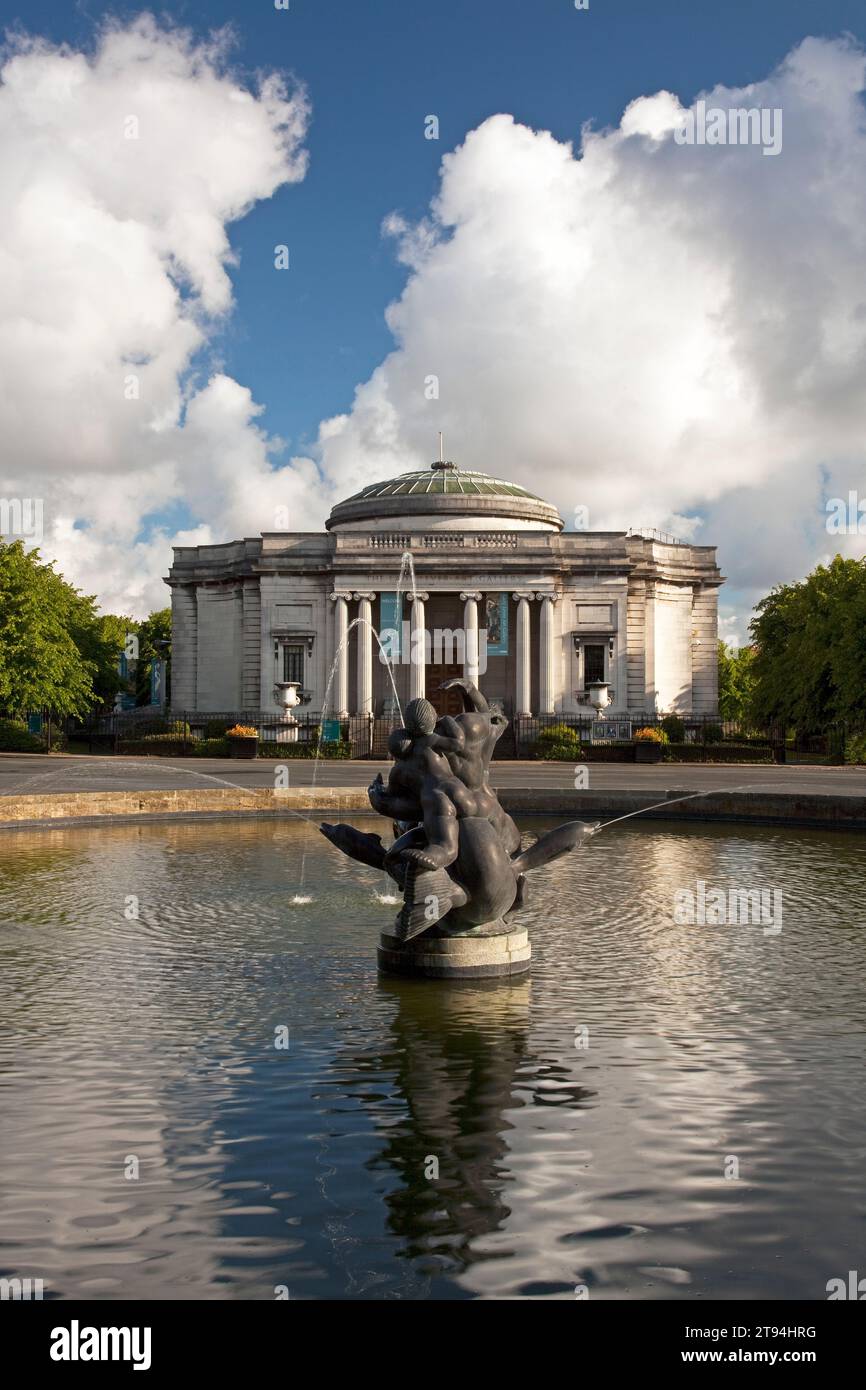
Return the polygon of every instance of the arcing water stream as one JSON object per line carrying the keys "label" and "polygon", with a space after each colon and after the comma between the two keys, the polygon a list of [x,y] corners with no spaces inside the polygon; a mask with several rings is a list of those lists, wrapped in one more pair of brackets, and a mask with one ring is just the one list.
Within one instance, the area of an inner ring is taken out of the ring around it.
{"label": "arcing water stream", "polygon": [[[357,617],[348,624],[345,635],[338,646],[332,661],[326,685],[321,715],[323,725],[328,712],[334,678],[342,655],[347,648],[349,637],[353,629],[363,624],[369,628],[378,645],[381,658],[387,669],[399,718],[402,723],[403,713],[396,682],[392,658],[383,645],[379,631],[366,619]],[[410,573],[413,598],[417,595],[413,556],[408,550],[402,553],[397,590],[397,617],[398,623],[402,612],[402,594],[407,567]],[[294,905],[303,905],[313,900],[304,891],[307,848],[305,844],[302,853],[298,891],[291,900]],[[316,745],[311,790],[315,791],[321,754],[322,733],[321,729]],[[382,901],[392,902],[393,894],[378,895]],[[310,818],[299,813],[304,820]]]}

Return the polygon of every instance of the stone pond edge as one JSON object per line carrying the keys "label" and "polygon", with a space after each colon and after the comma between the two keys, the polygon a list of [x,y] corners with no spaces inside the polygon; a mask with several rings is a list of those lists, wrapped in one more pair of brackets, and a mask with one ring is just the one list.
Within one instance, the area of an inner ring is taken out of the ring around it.
{"label": "stone pond edge", "polygon": [[[60,793],[50,795],[4,796],[0,799],[0,829],[31,829],[168,818],[207,819],[248,816],[372,814],[365,788],[330,788],[169,790]],[[711,821],[798,825],[834,829],[866,830],[866,797],[802,792],[718,791],[696,798],[646,811],[646,819],[677,821]],[[689,793],[687,789],[672,787],[665,792],[582,791],[538,788],[509,788],[499,791],[500,804],[513,815],[548,815],[589,820],[622,816]]]}

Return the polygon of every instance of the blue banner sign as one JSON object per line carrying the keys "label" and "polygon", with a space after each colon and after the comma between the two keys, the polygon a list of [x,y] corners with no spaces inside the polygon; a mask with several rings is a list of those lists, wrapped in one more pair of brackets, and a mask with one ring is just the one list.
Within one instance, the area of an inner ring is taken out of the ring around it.
{"label": "blue banner sign", "polygon": [[393,664],[400,659],[400,638],[403,610],[403,595],[395,591],[382,593],[380,599],[380,640],[384,649]]}
{"label": "blue banner sign", "polygon": [[161,707],[165,704],[165,671],[166,663],[161,660],[154,660],[151,665],[150,698],[150,705]]}
{"label": "blue banner sign", "polygon": [[485,595],[485,624],[487,631],[487,655],[508,655],[508,594],[504,592]]}

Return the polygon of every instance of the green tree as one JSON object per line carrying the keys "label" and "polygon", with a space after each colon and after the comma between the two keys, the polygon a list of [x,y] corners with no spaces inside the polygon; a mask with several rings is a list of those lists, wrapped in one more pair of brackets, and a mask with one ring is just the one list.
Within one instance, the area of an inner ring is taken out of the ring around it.
{"label": "green tree", "polygon": [[7,714],[20,715],[32,711],[47,711],[57,715],[83,715],[94,702],[95,661],[83,655],[77,643],[83,631],[96,620],[94,599],[83,596],[56,573],[51,564],[42,562],[37,550],[26,551],[21,540],[8,544],[0,542],[0,706]]}
{"label": "green tree", "polygon": [[754,649],[750,646],[738,649],[726,645],[723,640],[718,642],[719,711],[722,719],[748,723],[750,718],[753,675]]}
{"label": "green tree", "polygon": [[139,642],[139,659],[137,683],[138,704],[147,704],[150,700],[150,689],[151,667],[154,661],[161,660],[170,661],[171,651],[171,607],[166,607],[150,613],[137,627]]}
{"label": "green tree", "polygon": [[816,732],[841,719],[861,728],[866,722],[866,560],[844,559],[837,555],[828,566],[819,566],[801,582],[778,586],[757,605],[751,626],[756,648],[753,664],[754,684],[750,703],[758,721],[777,720],[804,732]]}
{"label": "green tree", "polygon": [[120,657],[130,633],[136,633],[138,624],[130,618],[112,614],[96,615],[87,609],[88,600],[83,600],[78,615],[78,621],[73,625],[72,634],[81,655],[94,666],[94,693],[98,704],[112,706],[117,693],[128,686],[120,674]]}

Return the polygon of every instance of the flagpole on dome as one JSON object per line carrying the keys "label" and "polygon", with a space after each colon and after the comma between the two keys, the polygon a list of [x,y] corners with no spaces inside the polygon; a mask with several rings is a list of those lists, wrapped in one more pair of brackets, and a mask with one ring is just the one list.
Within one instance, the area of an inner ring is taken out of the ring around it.
{"label": "flagpole on dome", "polygon": [[444,436],[442,431],[438,431],[438,437],[439,443],[438,458],[430,467],[435,471],[447,471],[457,472],[457,466],[455,463],[446,460],[444,454]]}

